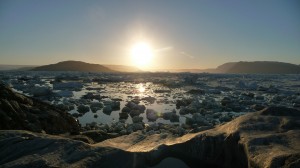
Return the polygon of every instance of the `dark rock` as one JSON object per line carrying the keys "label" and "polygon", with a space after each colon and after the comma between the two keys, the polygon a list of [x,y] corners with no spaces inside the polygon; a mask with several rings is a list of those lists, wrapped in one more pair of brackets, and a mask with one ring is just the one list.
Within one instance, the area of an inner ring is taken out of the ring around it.
{"label": "dark rock", "polygon": [[259,91],[267,91],[268,89],[268,88],[261,86],[260,86],[256,89]]}
{"label": "dark rock", "polygon": [[79,113],[73,113],[72,116],[76,118],[81,117],[79,116],[83,116]]}
{"label": "dark rock", "polygon": [[68,113],[56,107],[50,105],[17,93],[13,92],[11,89],[0,83],[0,129],[12,129],[10,130],[21,129],[39,132],[45,131],[47,133],[52,134],[56,134],[68,132],[77,133],[79,132],[79,125],[73,117]]}
{"label": "dark rock", "polygon": [[187,106],[192,103],[193,100],[191,99],[184,99],[180,100],[176,100],[176,108],[179,109],[182,105],[183,107]]}
{"label": "dark rock", "polygon": [[211,126],[199,126],[201,127],[197,127],[193,129],[189,132],[194,133],[195,133],[207,130],[214,128]]}
{"label": "dark rock", "polygon": [[129,114],[130,114],[131,117],[138,116],[142,113],[138,110],[131,110]]}
{"label": "dark rock", "polygon": [[190,126],[194,124],[195,123],[194,119],[190,118],[191,117],[186,117],[185,125],[186,124]]}
{"label": "dark rock", "polygon": [[199,94],[200,95],[205,94],[205,91],[201,89],[192,89],[190,90],[186,93],[193,94]]}
{"label": "dark rock", "polygon": [[170,120],[172,122],[179,122],[179,117],[176,113],[176,111],[172,111],[174,112],[166,112],[162,114],[163,118],[163,119],[168,120]]}
{"label": "dark rock", "polygon": [[118,135],[117,134],[113,134],[107,133],[103,131],[99,130],[90,130],[92,131],[88,131],[82,132],[82,135],[84,135],[91,139],[95,142],[99,142],[103,141],[107,139],[118,137]]}
{"label": "dark rock", "polygon": [[155,102],[156,98],[152,97],[145,97],[140,100],[144,100],[151,104],[153,104]]}
{"label": "dark rock", "polygon": [[300,115],[300,111],[296,109],[283,107],[279,106],[280,107],[273,107],[275,106],[267,108],[266,108],[260,111],[260,114],[263,115],[280,116],[288,116],[299,117]]}
{"label": "dark rock", "polygon": [[115,122],[117,123],[113,123],[111,127],[113,130],[113,132],[119,132],[125,129],[125,127],[124,123],[120,122]]}
{"label": "dark rock", "polygon": [[35,87],[29,90],[31,91],[29,93],[33,95],[35,97],[44,96],[48,96],[52,94],[52,90],[51,92],[50,88],[44,87]]}
{"label": "dark rock", "polygon": [[138,113],[143,113],[145,111],[146,107],[143,105],[137,105],[139,104],[132,102],[134,101],[129,101],[131,102],[128,102],[122,110],[125,110],[127,112],[129,110],[136,110],[140,112]]}
{"label": "dark rock", "polygon": [[131,101],[126,104],[124,105],[130,109],[132,109],[137,106],[137,104]]}
{"label": "dark rock", "polygon": [[238,81],[237,86],[235,87],[242,88],[246,88],[247,86],[244,81]]}
{"label": "dark rock", "polygon": [[253,105],[250,107],[256,111],[259,111],[265,108],[265,106],[258,104],[254,104],[256,105]]}
{"label": "dark rock", "polygon": [[[163,118],[163,119],[168,120],[170,120],[171,117],[174,113],[172,112],[166,112],[162,114]],[[177,113],[175,113],[175,114],[176,114]]]}
{"label": "dark rock", "polygon": [[119,118],[122,119],[127,119],[128,117],[128,113],[124,112],[120,112],[122,113],[119,113]]}
{"label": "dark rock", "polygon": [[231,102],[232,104],[232,100],[228,97],[224,97],[221,101],[221,105],[224,106],[226,106],[230,104]]}
{"label": "dark rock", "polygon": [[265,99],[264,96],[260,95],[256,95],[255,98],[257,100],[264,100]]}
{"label": "dark rock", "polygon": [[149,121],[156,121],[157,120],[159,116],[158,117],[158,112],[152,109],[147,109],[146,112],[146,116]]}
{"label": "dark rock", "polygon": [[179,122],[179,116],[175,114],[176,115],[172,115],[170,119],[170,122]]}
{"label": "dark rock", "polygon": [[293,103],[293,107],[298,108],[300,108],[300,102],[299,104],[297,103]]}
{"label": "dark rock", "polygon": [[133,123],[132,125],[133,131],[142,130],[144,129],[144,124],[142,123]]}
{"label": "dark rock", "polygon": [[113,110],[111,106],[109,105],[105,106],[103,109],[103,113],[108,114],[106,115],[110,115]]}
{"label": "dark rock", "polygon": [[186,130],[179,126],[179,127],[176,128],[176,134],[178,134],[180,136],[184,135],[186,132]]}
{"label": "dark rock", "polygon": [[63,104],[59,104],[57,105],[56,106],[56,107],[64,111],[69,111],[69,109],[70,111],[69,106]]}
{"label": "dark rock", "polygon": [[243,93],[242,95],[250,98],[254,98],[255,94],[250,92],[246,93]]}
{"label": "dark rock", "polygon": [[93,102],[90,106],[90,107],[93,113],[94,112],[95,113],[97,111],[103,108],[103,103],[99,102]]}
{"label": "dark rock", "polygon": [[227,122],[231,120],[232,120],[230,116],[226,115],[223,115],[219,117],[220,122]]}
{"label": "dark rock", "polygon": [[89,106],[84,105],[80,105],[77,107],[77,111],[80,113],[84,113],[89,112],[90,109]]}
{"label": "dark rock", "polygon": [[120,110],[120,102],[118,101],[112,101],[111,106],[111,107],[113,111]]}
{"label": "dark rock", "polygon": [[211,126],[211,125],[205,118],[205,117],[198,113],[194,113],[196,114],[193,114],[192,118],[195,124],[202,126]]}
{"label": "dark rock", "polygon": [[120,110],[125,113],[128,113],[132,110],[128,107],[126,106],[122,108],[124,109]]}
{"label": "dark rock", "polygon": [[182,107],[179,112],[180,115],[191,114],[193,114],[197,112],[197,110],[195,108],[191,107]]}
{"label": "dark rock", "polygon": [[94,99],[100,101],[101,99],[101,98],[100,94],[97,94],[89,92],[90,93],[87,93],[81,97],[84,99],[88,99],[93,100]]}
{"label": "dark rock", "polygon": [[170,93],[172,91],[170,90],[156,89],[158,90],[154,90],[154,93]]}
{"label": "dark rock", "polygon": [[132,109],[137,110],[139,110],[142,114],[144,112],[146,108],[145,105],[138,105],[136,106]]}
{"label": "dark rock", "polygon": [[134,123],[138,123],[143,121],[143,117],[135,116],[132,118],[132,122]]}
{"label": "dark rock", "polygon": [[97,91],[104,90],[104,88],[96,88],[92,87],[88,87],[85,89],[90,91],[93,90]]}
{"label": "dark rock", "polygon": [[122,101],[122,99],[120,98],[112,98],[111,100],[118,102]]}
{"label": "dark rock", "polygon": [[92,139],[84,135],[75,135],[70,137],[71,139],[81,141],[89,144],[93,144],[94,142]]}
{"label": "dark rock", "polygon": [[189,112],[187,108],[185,107],[181,107],[183,108],[180,108],[179,114],[182,115],[188,114]]}

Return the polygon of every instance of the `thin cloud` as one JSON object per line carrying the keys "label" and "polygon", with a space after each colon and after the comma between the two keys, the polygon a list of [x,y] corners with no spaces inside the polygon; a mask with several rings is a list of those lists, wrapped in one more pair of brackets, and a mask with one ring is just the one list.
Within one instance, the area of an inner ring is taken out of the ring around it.
{"label": "thin cloud", "polygon": [[183,51],[181,51],[180,54],[186,56],[187,56],[191,59],[192,59],[196,58],[194,56],[187,53]]}
{"label": "thin cloud", "polygon": [[161,49],[156,49],[155,52],[163,52],[173,50],[173,46],[166,46],[168,47],[159,48]]}

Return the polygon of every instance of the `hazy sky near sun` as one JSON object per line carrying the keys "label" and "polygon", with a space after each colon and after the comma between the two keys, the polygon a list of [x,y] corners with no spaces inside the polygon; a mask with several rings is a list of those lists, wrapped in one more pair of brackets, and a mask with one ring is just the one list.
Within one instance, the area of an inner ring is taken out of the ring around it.
{"label": "hazy sky near sun", "polygon": [[151,45],[155,52],[150,68],[204,68],[215,67],[223,63],[233,61],[253,61],[257,60],[280,61],[300,64],[300,2],[296,0],[254,0],[250,1],[232,0],[227,1],[221,0],[107,0],[99,1],[67,0],[0,0],[0,64],[6,64],[37,65],[53,63],[66,60],[77,60],[102,64],[120,64],[131,65],[130,52],[133,44],[139,41],[145,41]]}

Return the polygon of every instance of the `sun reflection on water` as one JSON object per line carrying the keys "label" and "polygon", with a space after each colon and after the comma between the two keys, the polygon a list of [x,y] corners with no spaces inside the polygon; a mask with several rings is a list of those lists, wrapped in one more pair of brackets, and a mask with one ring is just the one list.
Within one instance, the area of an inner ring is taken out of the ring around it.
{"label": "sun reflection on water", "polygon": [[140,85],[137,85],[138,90],[140,93],[144,93],[145,92],[145,88],[143,84],[138,84]]}

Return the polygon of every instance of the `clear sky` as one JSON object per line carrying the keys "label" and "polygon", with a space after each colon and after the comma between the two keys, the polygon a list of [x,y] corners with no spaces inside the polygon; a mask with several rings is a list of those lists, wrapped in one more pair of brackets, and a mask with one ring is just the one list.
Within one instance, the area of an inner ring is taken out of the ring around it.
{"label": "clear sky", "polygon": [[204,68],[215,67],[225,62],[238,61],[280,61],[300,64],[300,0],[253,0],[249,1],[237,0],[150,0],[88,0],[0,0],[0,64],[41,65],[67,60],[78,60],[93,63],[134,65],[130,57],[131,48],[136,42],[143,41],[147,42],[154,50],[153,59],[147,68]]}

